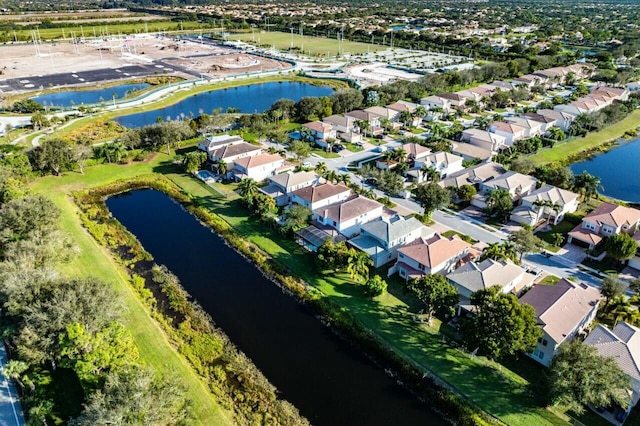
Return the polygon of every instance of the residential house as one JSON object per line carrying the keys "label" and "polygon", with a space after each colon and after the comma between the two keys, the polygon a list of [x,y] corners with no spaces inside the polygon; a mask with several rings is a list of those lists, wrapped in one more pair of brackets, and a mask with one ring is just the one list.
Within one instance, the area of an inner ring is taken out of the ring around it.
{"label": "residential house", "polygon": [[427,156],[431,153],[431,149],[421,145],[414,143],[404,143],[401,148],[407,153],[407,157],[411,162],[422,161]]}
{"label": "residential house", "polygon": [[360,226],[382,216],[384,210],[383,205],[378,202],[362,196],[358,195],[346,200],[314,209],[312,219],[323,226],[332,228],[347,237],[351,237],[360,232]]}
{"label": "residential house", "polygon": [[496,121],[490,124],[489,131],[505,138],[505,145],[511,146],[517,141],[526,138],[526,129],[522,127],[512,123]]}
{"label": "residential house", "polygon": [[517,85],[524,86],[530,89],[537,85],[544,85],[546,81],[546,78],[539,76],[531,74],[527,74],[517,78],[514,81]]}
{"label": "residential house", "polygon": [[559,111],[547,109],[541,109],[537,111],[537,114],[547,118],[555,120],[555,125],[562,129],[563,131],[568,132],[570,126],[573,122],[578,114],[573,114],[562,111]]}
{"label": "residential house", "polygon": [[518,83],[498,80],[489,84],[489,86],[492,86],[502,91],[509,91],[517,88],[518,87]]}
{"label": "residential house", "polygon": [[479,146],[476,146],[470,143],[460,142],[451,142],[451,149],[452,153],[463,157],[464,160],[475,160],[477,159],[483,162],[490,161],[495,153],[494,151],[488,150]]}
{"label": "residential house", "polygon": [[640,329],[623,321],[616,324],[612,330],[599,323],[589,334],[584,341],[583,344],[591,346],[595,348],[600,356],[604,357],[613,358],[625,375],[627,375],[630,381],[631,403],[628,407],[624,407],[625,413],[625,418],[640,399]]}
{"label": "residential house", "polygon": [[480,189],[479,194],[474,197],[471,202],[474,206],[481,208],[486,208],[486,199],[489,193],[495,189],[504,189],[508,191],[511,197],[514,202],[518,201],[521,197],[525,196],[531,192],[536,188],[537,179],[528,175],[517,173],[509,170],[508,172],[480,184]]}
{"label": "residential house", "polygon": [[388,121],[394,122],[398,120],[400,114],[398,111],[391,109],[387,107],[379,106],[375,106],[364,109],[365,113],[366,112],[374,114],[378,116],[381,122],[385,119],[390,120]]}
{"label": "residential house", "polygon": [[396,102],[389,105],[387,105],[387,108],[397,111],[400,113],[404,111],[406,111],[412,114],[417,110],[418,104],[402,100],[400,100]]}
{"label": "residential house", "polygon": [[493,162],[489,162],[476,165],[452,174],[446,178],[439,181],[438,183],[442,188],[453,187],[459,188],[464,185],[472,185],[479,189],[481,183],[499,176],[507,172],[501,164]]}
{"label": "residential house", "polygon": [[464,94],[454,93],[443,93],[438,95],[438,97],[448,100],[450,108],[455,109],[465,109],[466,100],[470,98]]}
{"label": "residential house", "polygon": [[387,218],[380,218],[361,225],[360,235],[353,238],[348,242],[354,247],[368,254],[373,261],[373,265],[376,269],[397,258],[397,248],[413,241],[419,238],[428,238],[434,235],[436,232],[422,225],[422,223],[413,217],[406,218],[396,214]]}
{"label": "residential house", "polygon": [[640,210],[608,203],[604,203],[583,218],[581,223],[568,233],[568,242],[577,242],[586,245],[590,250],[597,245],[605,238],[614,235],[622,233],[633,235],[640,230]]}
{"label": "residential house", "polygon": [[624,101],[628,100],[631,91],[627,88],[617,88],[603,85],[599,85],[592,88],[590,95],[604,95],[610,98],[617,100]]}
{"label": "residential house", "polygon": [[359,129],[360,133],[366,133],[370,135],[375,135],[380,133],[384,130],[380,127],[380,115],[376,114],[362,110],[356,110],[348,112],[344,115],[356,120],[364,121],[368,123],[369,127],[365,132],[364,129]]}
{"label": "residential house", "polygon": [[238,181],[248,178],[252,178],[256,181],[261,181],[268,177],[278,173],[293,169],[294,165],[285,162],[284,158],[277,154],[261,154],[255,156],[245,157],[234,160],[234,164],[230,172],[234,179]]}
{"label": "residential house", "polygon": [[550,117],[542,115],[538,113],[529,112],[524,114],[524,118],[528,120],[533,121],[540,123],[540,126],[543,133],[547,131],[552,127],[557,126],[558,121],[557,118]]}
{"label": "residential house", "polygon": [[249,156],[257,155],[261,153],[261,147],[246,143],[240,136],[220,135],[203,139],[198,142],[198,149],[206,153],[209,160],[213,162],[221,160],[229,163],[238,158]]}
{"label": "residential house", "polygon": [[570,191],[566,190],[550,185],[544,185],[544,186],[531,192],[522,198],[522,205],[513,210],[511,216],[511,220],[532,226],[545,218],[555,225],[562,221],[566,213],[572,213],[576,211],[579,205],[578,199],[579,195]]}
{"label": "residential house", "polygon": [[315,253],[328,239],[335,243],[346,241],[346,237],[340,234],[332,235],[332,234],[313,225],[309,225],[309,226],[300,230],[295,233],[295,242],[307,250]]}
{"label": "residential house", "polygon": [[353,132],[355,125],[355,120],[353,117],[349,117],[341,115],[332,115],[321,120],[325,123],[330,124],[335,131],[339,133],[346,133]]}
{"label": "residential house", "polygon": [[506,122],[517,125],[525,129],[525,137],[529,138],[542,135],[544,132],[542,128],[543,124],[537,121],[531,120],[525,117],[524,118],[518,117],[507,117],[505,120]]}
{"label": "residential house", "polygon": [[478,262],[469,262],[447,275],[447,278],[458,291],[461,298],[461,303],[466,304],[470,299],[472,294],[480,290],[485,290],[494,286],[499,286],[502,292],[518,294],[524,289],[530,287],[535,279],[534,275],[529,273],[521,267],[507,260],[501,260],[485,259],[484,261]]}
{"label": "residential house", "polygon": [[335,129],[333,129],[332,125],[326,122],[314,121],[302,125],[302,128],[308,130],[316,144],[321,147],[326,148],[328,147],[328,139],[332,139],[335,140],[337,136]]}
{"label": "residential house", "polygon": [[451,103],[449,99],[439,96],[434,95],[427,97],[420,100],[421,105],[422,105],[428,110],[438,109],[442,109],[443,112],[447,113],[451,111]]}
{"label": "residential house", "polygon": [[472,145],[482,148],[487,151],[496,152],[500,150],[501,148],[506,147],[506,139],[504,136],[484,130],[472,128],[473,129],[467,129],[462,132],[461,140],[469,142]]}
{"label": "residential house", "polygon": [[291,203],[299,204],[307,207],[312,210],[313,210],[348,199],[351,195],[351,191],[347,186],[340,184],[325,183],[315,186],[310,186],[295,190],[290,193],[290,197]]}
{"label": "residential house", "polygon": [[448,152],[440,151],[441,152],[432,153],[425,156],[422,159],[415,162],[415,167],[419,169],[425,166],[434,168],[439,172],[441,179],[443,179],[452,174],[464,169],[463,164],[464,158],[462,157]]}
{"label": "residential house", "polygon": [[290,196],[289,194],[297,190],[319,184],[318,183],[320,178],[314,171],[303,171],[296,173],[291,172],[278,174],[267,178],[269,184],[266,186],[259,189],[259,191],[275,199],[277,206],[287,206],[290,202]]}
{"label": "residential house", "polygon": [[389,275],[398,272],[401,277],[407,279],[414,278],[418,278],[425,275],[441,273],[445,274],[455,269],[470,253],[471,245],[461,239],[456,235],[449,237],[445,237],[440,234],[436,234],[429,238],[420,238],[399,248],[398,249],[397,263],[389,270]]}
{"label": "residential house", "polygon": [[558,348],[562,343],[572,341],[575,337],[589,326],[595,318],[601,296],[599,290],[582,283],[574,283],[565,279],[562,279],[554,285],[536,285],[519,299],[521,303],[530,305],[534,308],[537,320],[542,329],[543,335],[539,340],[538,344],[534,351],[527,355],[545,366],[549,366]]}

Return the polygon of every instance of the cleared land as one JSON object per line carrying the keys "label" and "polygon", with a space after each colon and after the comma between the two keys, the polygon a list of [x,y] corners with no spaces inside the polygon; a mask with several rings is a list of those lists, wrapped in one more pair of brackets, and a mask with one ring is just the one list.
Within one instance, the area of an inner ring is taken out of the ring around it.
{"label": "cleared land", "polygon": [[554,162],[561,162],[570,156],[596,147],[606,142],[612,141],[621,137],[628,131],[638,128],[640,124],[640,110],[636,110],[624,119],[600,131],[588,134],[586,137],[574,139],[565,143],[559,144],[553,148],[542,151],[529,157],[532,160],[538,165],[546,164]]}
{"label": "cleared land", "polygon": [[71,276],[94,276],[113,286],[124,302],[126,308],[125,325],[134,338],[140,353],[141,360],[163,374],[177,378],[188,390],[188,397],[193,401],[197,425],[233,425],[232,416],[218,405],[206,386],[194,372],[185,359],[177,353],[165,334],[150,316],[148,312],[129,285],[122,267],[116,264],[108,252],[97,244],[93,239],[79,224],[77,208],[68,194],[75,190],[104,184],[116,180],[150,172],[168,157],[158,154],[153,160],[128,166],[106,165],[87,169],[85,175],[70,172],[61,177],[49,176],[38,180],[30,187],[34,193],[42,193],[51,198],[62,211],[62,226],[71,236],[80,250],[80,255],[62,271]]}
{"label": "cleared land", "polygon": [[357,42],[344,41],[340,43],[334,37],[333,39],[320,37],[304,36],[297,34],[291,34],[280,32],[255,32],[252,36],[251,32],[247,33],[232,34],[228,36],[228,40],[241,41],[264,47],[273,47],[280,50],[288,50],[293,44],[293,48],[311,56],[315,56],[330,57],[338,55],[340,49],[343,55],[364,53],[388,49],[386,46]]}

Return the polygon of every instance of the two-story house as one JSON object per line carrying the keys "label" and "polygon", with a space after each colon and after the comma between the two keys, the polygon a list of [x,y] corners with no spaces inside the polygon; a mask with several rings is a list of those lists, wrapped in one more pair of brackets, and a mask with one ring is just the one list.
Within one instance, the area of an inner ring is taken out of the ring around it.
{"label": "two-story house", "polygon": [[288,205],[290,201],[290,194],[296,190],[316,185],[319,183],[319,177],[314,171],[303,171],[296,173],[291,172],[276,174],[278,175],[268,177],[268,185],[259,189],[259,191],[275,199],[276,205],[280,207]]}
{"label": "two-story house", "polygon": [[234,160],[233,167],[230,172],[236,181],[239,181],[247,178],[251,178],[258,182],[263,180],[268,177],[288,170],[292,170],[295,166],[286,162],[284,158],[277,154],[262,154],[254,156],[245,157]]}
{"label": "two-story house", "polygon": [[579,205],[579,195],[570,191],[550,185],[545,185],[531,192],[522,198],[522,205],[513,210],[511,216],[511,220],[532,226],[541,220],[545,219],[556,225],[563,220],[565,214],[575,212]]}
{"label": "two-story house", "polygon": [[349,112],[344,115],[347,117],[349,117],[355,120],[362,121],[368,123],[369,129],[359,129],[360,133],[372,135],[379,134],[384,130],[380,126],[380,116],[376,114],[362,110],[355,110]]}
{"label": "two-story house", "polygon": [[384,210],[383,205],[378,202],[359,195],[346,200],[314,209],[312,218],[319,224],[325,227],[333,228],[341,234],[347,237],[351,237],[360,232],[360,226],[382,216]]}
{"label": "two-story house", "polygon": [[497,121],[490,124],[489,131],[505,138],[504,144],[508,146],[512,146],[516,141],[526,138],[526,129],[518,125],[506,122]]}
{"label": "two-story house", "polygon": [[326,148],[328,147],[328,140],[331,139],[335,140],[337,136],[336,131],[331,124],[325,122],[316,121],[312,122],[309,122],[302,125],[302,129],[307,129],[316,144],[321,147]]}
{"label": "two-story house", "polygon": [[553,117],[545,116],[541,114],[532,112],[524,113],[524,117],[528,120],[534,121],[540,123],[540,126],[543,133],[547,132],[550,128],[558,125],[558,119]]}
{"label": "two-story house", "polygon": [[506,139],[504,136],[481,129],[471,128],[473,129],[467,129],[462,132],[461,140],[467,142],[472,145],[480,147],[491,152],[498,152],[501,148],[506,147]]}
{"label": "two-story house", "polygon": [[446,178],[439,181],[437,184],[444,188],[453,187],[458,188],[464,185],[471,185],[479,189],[481,184],[499,176],[507,172],[501,164],[493,162],[486,162],[460,171],[452,174]]}
{"label": "two-story house", "polygon": [[441,273],[445,274],[455,269],[463,259],[467,257],[470,253],[471,245],[454,235],[450,237],[445,237],[440,234],[436,234],[431,237],[426,239],[420,238],[399,248],[396,263],[389,271],[389,276],[396,272],[403,278],[407,279],[418,278],[425,275]]}
{"label": "two-story house", "polygon": [[421,145],[414,143],[404,143],[401,148],[407,153],[408,160],[412,163],[423,161],[425,157],[431,154],[431,149]]}
{"label": "two-story house", "polygon": [[[425,166],[435,168],[439,173],[441,178],[445,178],[450,175],[464,169],[463,164],[464,158],[462,157],[448,152],[440,151],[441,152],[432,153],[425,156],[420,160],[415,161],[414,168],[419,169]],[[418,181],[421,182],[421,177],[418,177]]]}
{"label": "two-story house", "polygon": [[568,132],[569,128],[575,119],[578,114],[571,114],[566,112],[553,110],[554,109],[541,109],[537,111],[537,114],[549,119],[555,120],[555,125],[562,129],[563,131]]}
{"label": "two-story house", "polygon": [[299,204],[307,207],[312,210],[313,210],[332,204],[346,200],[352,195],[351,191],[347,186],[340,184],[325,183],[315,186],[310,186],[295,190],[289,194],[291,203]]}
{"label": "two-story house", "polygon": [[379,218],[361,226],[360,235],[355,237],[348,242],[357,249],[367,253],[372,260],[376,269],[397,258],[397,248],[408,243],[412,242],[418,238],[428,238],[434,235],[436,232],[422,225],[422,223],[413,217],[407,218],[397,215],[386,218]]}
{"label": "two-story house", "polygon": [[573,283],[565,279],[562,279],[554,285],[536,285],[519,299],[522,304],[527,304],[533,307],[539,324],[542,329],[543,335],[534,351],[527,355],[545,366],[549,366],[558,348],[562,343],[571,341],[591,324],[595,318],[601,296],[599,290],[595,288],[582,283]]}
{"label": "two-story house", "polygon": [[591,250],[605,238],[622,233],[633,235],[640,230],[640,210],[628,207],[616,205],[608,203],[604,203],[583,218],[581,223],[568,233],[568,242],[578,242],[585,245]]}
{"label": "two-story house", "polygon": [[506,122],[517,125],[525,129],[525,137],[530,138],[530,137],[539,136],[544,133],[543,128],[543,124],[537,121],[528,119],[527,117],[522,118],[520,117],[507,117],[505,120]]}
{"label": "two-story house", "polygon": [[537,184],[537,179],[531,176],[522,174],[512,171],[508,172],[480,184],[480,192],[472,199],[471,203],[477,207],[482,208],[486,208],[486,199],[490,192],[496,189],[502,189],[507,190],[514,202],[527,195],[535,189]]}
{"label": "two-story house", "polygon": [[487,289],[494,286],[499,286],[502,292],[519,294],[523,289],[530,287],[535,279],[534,275],[529,273],[519,266],[507,260],[498,261],[491,259],[487,259],[481,262],[469,262],[447,275],[447,278],[458,291],[461,297],[462,303],[468,302],[474,292]]}
{"label": "two-story house", "polygon": [[437,110],[441,110],[445,113],[451,112],[451,103],[449,99],[437,95],[433,95],[427,97],[420,100],[421,105],[422,105],[429,111],[436,109]]}
{"label": "two-story house", "polygon": [[595,348],[600,356],[605,357],[613,358],[623,372],[630,379],[631,402],[628,407],[623,407],[624,412],[623,421],[637,404],[640,399],[640,329],[623,321],[624,322],[618,322],[612,330],[609,329],[603,325],[599,324],[591,331],[582,344],[591,346]]}
{"label": "two-story house", "polygon": [[230,163],[239,158],[259,155],[262,151],[260,147],[246,142],[239,136],[219,135],[200,140],[198,143],[198,149],[207,153],[208,160],[214,163],[218,161],[223,160],[232,167]]}

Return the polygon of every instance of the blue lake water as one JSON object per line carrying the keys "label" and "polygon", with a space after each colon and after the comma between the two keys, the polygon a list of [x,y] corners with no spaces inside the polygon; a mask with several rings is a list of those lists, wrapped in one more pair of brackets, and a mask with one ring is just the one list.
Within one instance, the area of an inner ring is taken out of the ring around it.
{"label": "blue lake water", "polygon": [[128,92],[139,91],[150,86],[146,83],[130,84],[109,87],[104,89],[84,91],[67,91],[63,92],[47,94],[31,98],[42,105],[51,106],[67,107],[74,105],[91,104],[112,101],[114,92],[117,94],[117,99],[123,98],[129,94]]}
{"label": "blue lake water", "polygon": [[640,137],[633,140],[621,142],[620,146],[616,147],[605,153],[596,156],[591,159],[581,162],[572,164],[570,167],[574,174],[579,174],[585,171],[601,179],[601,183],[604,188],[601,193],[609,197],[635,203],[640,203]]}
{"label": "blue lake water", "polygon": [[211,114],[213,110],[221,107],[223,111],[230,107],[237,108],[244,113],[262,112],[268,109],[277,99],[286,98],[297,101],[301,98],[310,96],[319,97],[330,95],[333,91],[331,87],[291,82],[269,82],[271,83],[256,84],[224,89],[220,89],[194,95],[187,98],[173,105],[160,109],[118,117],[113,119],[127,128],[137,128],[156,123],[159,117],[166,121],[171,120],[178,120],[188,117],[195,117],[204,113]]}

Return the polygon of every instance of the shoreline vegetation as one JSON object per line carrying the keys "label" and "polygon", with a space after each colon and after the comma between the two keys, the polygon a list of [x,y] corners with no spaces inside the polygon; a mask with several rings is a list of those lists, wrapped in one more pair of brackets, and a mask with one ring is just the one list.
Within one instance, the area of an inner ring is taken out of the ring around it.
{"label": "shoreline vegetation", "polygon": [[614,123],[599,131],[590,133],[584,137],[575,138],[564,143],[557,144],[552,148],[546,149],[534,154],[529,157],[536,165],[543,165],[551,163],[559,163],[564,166],[585,160],[598,153],[605,152],[610,149],[615,145],[617,140],[622,138],[630,132],[632,132],[640,128],[640,110],[635,110],[621,121]]}
{"label": "shoreline vegetation", "polygon": [[[185,327],[192,327],[193,332],[210,334],[223,342],[224,350],[230,353],[224,360],[229,362],[240,356],[243,360],[242,366],[251,373],[246,375],[235,366],[224,371],[232,371],[239,376],[232,380],[221,379],[222,372],[217,362],[213,374],[207,375],[207,368],[203,368],[202,360],[192,356],[187,357],[192,366],[209,385],[216,396],[222,397],[228,410],[242,402],[234,398],[234,389],[226,389],[226,396],[217,387],[225,383],[248,384],[246,379],[253,379],[261,385],[255,388],[269,394],[265,401],[276,400],[276,390],[249,360],[235,348],[223,332],[211,325],[211,319],[197,303],[190,302],[188,293],[181,287],[177,279],[173,279],[169,289],[166,282],[161,284],[147,277],[162,266],[150,266],[152,259],[133,235],[114,219],[105,219],[110,216],[105,201],[108,197],[133,190],[151,188],[160,191],[171,198],[224,239],[225,243],[257,268],[271,281],[301,302],[310,305],[323,315],[322,320],[335,332],[350,340],[371,356],[376,363],[383,366],[406,385],[422,401],[428,400],[433,403],[432,409],[450,421],[464,425],[483,425],[497,419],[491,417],[444,389],[446,385],[435,377],[426,380],[419,368],[394,354],[391,348],[386,348],[341,308],[323,299],[320,293],[306,283],[290,275],[285,267],[259,248],[238,235],[230,224],[192,198],[172,181],[152,175],[143,175],[138,177],[74,193],[73,197],[82,212],[81,219],[84,226],[100,245],[108,247],[123,265],[133,270],[130,282],[132,286],[181,353],[190,354],[188,347],[194,343],[184,338]],[[282,411],[292,417],[284,419],[277,416],[277,424],[306,424],[306,419],[294,416],[298,411],[287,402],[278,400],[283,407]],[[260,404],[260,408],[267,408],[272,404]],[[261,421],[267,421],[271,417],[266,415]],[[127,245],[118,245],[125,240]],[[249,419],[243,416],[243,422]],[[255,398],[248,399],[255,402]]]}
{"label": "shoreline vegetation", "polygon": [[[459,424],[478,425],[500,422],[515,426],[535,423],[543,425],[565,425],[568,417],[562,414],[545,409],[536,392],[530,390],[537,378],[527,378],[527,371],[514,372],[482,357],[472,357],[442,336],[448,330],[416,324],[411,320],[414,310],[402,294],[402,286],[397,283],[391,285],[390,292],[373,300],[365,296],[346,276],[318,274],[311,256],[289,239],[283,237],[276,231],[251,220],[232,187],[220,186],[217,190],[184,173],[173,161],[173,156],[157,152],[143,162],[135,161],[128,164],[104,164],[86,168],[84,176],[70,171],[60,176],[45,176],[31,183],[31,191],[47,194],[64,207],[66,228],[74,228],[74,236],[97,247],[95,241],[80,226],[77,210],[70,197],[70,193],[108,185],[123,179],[135,179],[140,175],[164,176],[178,186],[183,197],[187,194],[220,223],[233,229],[244,247],[252,246],[251,255],[260,256],[267,266],[276,268],[286,279],[299,282],[289,276],[294,275],[310,285],[308,292],[310,298],[319,300],[332,311],[324,314],[324,320],[354,340],[359,340],[357,336],[350,336],[354,329],[362,338],[362,345],[386,364],[388,355],[402,367],[391,369],[402,373],[397,377],[412,388],[432,395],[435,407],[451,411],[446,414],[449,419],[465,417],[466,421]],[[94,269],[92,256],[97,256],[99,262],[113,258],[103,250],[93,248],[83,255],[83,263],[75,268],[77,273],[91,274]],[[128,281],[122,280],[120,291],[133,292]],[[161,355],[151,354],[157,363],[163,363]],[[263,253],[278,259],[278,263],[269,260]],[[491,420],[486,413],[490,413],[501,420]],[[129,294],[137,303],[141,303],[139,297]],[[443,386],[446,390],[433,386],[433,381]],[[154,352],[156,348],[147,344],[148,351]],[[204,397],[201,391],[194,393],[200,398]],[[201,422],[210,417],[200,416]],[[197,389],[204,383],[199,379]]]}

